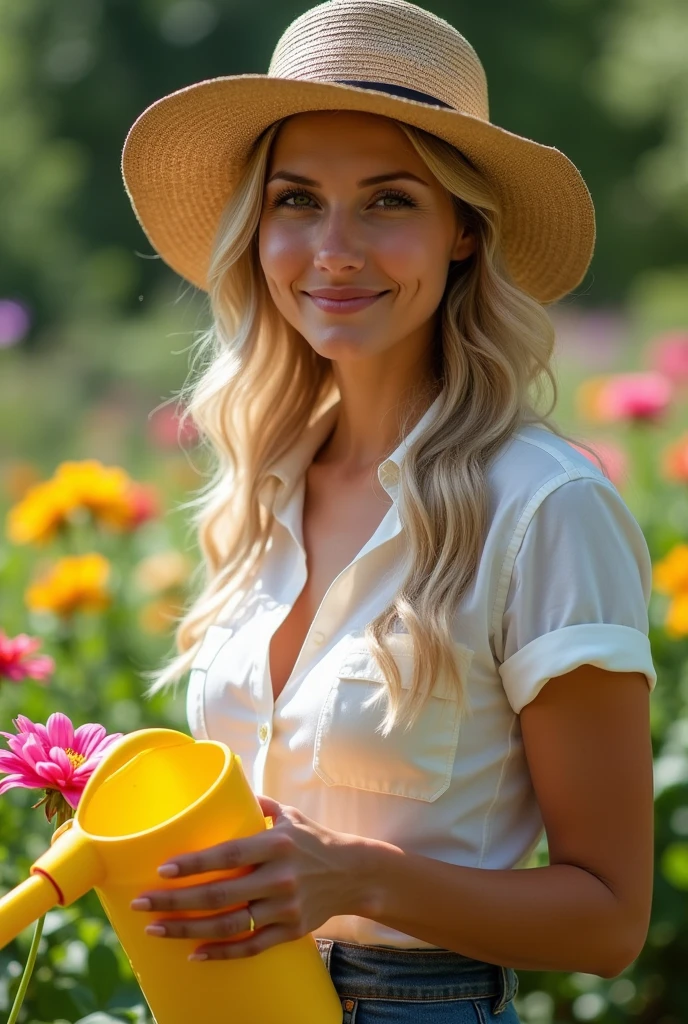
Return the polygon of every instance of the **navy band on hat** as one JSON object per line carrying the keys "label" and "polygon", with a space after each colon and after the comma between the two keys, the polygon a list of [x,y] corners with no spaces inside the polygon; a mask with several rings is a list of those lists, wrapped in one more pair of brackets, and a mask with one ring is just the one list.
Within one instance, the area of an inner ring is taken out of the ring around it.
{"label": "navy band on hat", "polygon": [[339,80],[334,80],[339,84],[343,84],[387,92],[389,94],[450,109],[454,109],[451,105],[431,95],[419,91],[395,84],[365,81]]}

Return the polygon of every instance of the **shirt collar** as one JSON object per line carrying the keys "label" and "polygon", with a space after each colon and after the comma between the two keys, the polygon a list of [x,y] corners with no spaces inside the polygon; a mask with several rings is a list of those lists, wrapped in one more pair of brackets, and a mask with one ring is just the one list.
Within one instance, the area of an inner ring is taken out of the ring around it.
{"label": "shirt collar", "polygon": [[[286,499],[291,493],[294,486],[307,469],[318,450],[328,437],[336,422],[341,405],[340,398],[324,410],[308,425],[294,445],[270,467],[265,486],[269,485],[271,476],[279,481],[277,494]],[[395,502],[398,490],[399,468],[407,450],[438,414],[444,392],[440,392],[430,406],[396,448],[378,467],[378,478],[382,486],[390,495]],[[261,501],[264,497],[264,491],[261,491]]]}

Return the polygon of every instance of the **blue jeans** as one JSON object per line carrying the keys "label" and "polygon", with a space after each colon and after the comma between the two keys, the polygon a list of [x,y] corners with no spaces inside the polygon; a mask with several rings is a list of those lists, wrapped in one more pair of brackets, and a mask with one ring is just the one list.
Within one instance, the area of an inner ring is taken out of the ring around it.
{"label": "blue jeans", "polygon": [[318,948],[342,1002],[343,1024],[493,1024],[521,1024],[512,1001],[518,989],[518,979],[514,970],[472,959],[447,949],[405,948],[362,944],[316,937]]}

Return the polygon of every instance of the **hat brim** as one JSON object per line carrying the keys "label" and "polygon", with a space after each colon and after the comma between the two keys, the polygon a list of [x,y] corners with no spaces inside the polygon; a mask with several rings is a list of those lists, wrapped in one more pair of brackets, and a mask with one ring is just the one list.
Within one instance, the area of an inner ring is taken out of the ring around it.
{"label": "hat brim", "polygon": [[348,110],[374,113],[399,120],[439,136],[464,153],[496,189],[502,208],[502,243],[506,262],[515,283],[543,303],[556,301],[581,283],[592,257],[595,241],[595,215],[591,196],[578,169],[560,150],[538,143],[468,114],[358,86],[256,75],[224,76],[198,82],[159,99],[142,112],[129,130],[123,147],[121,167],[125,188],[142,229],[157,252],[170,267],[201,290],[207,291],[206,274],[218,221],[256,138],[272,123],[289,115],[316,110]]}

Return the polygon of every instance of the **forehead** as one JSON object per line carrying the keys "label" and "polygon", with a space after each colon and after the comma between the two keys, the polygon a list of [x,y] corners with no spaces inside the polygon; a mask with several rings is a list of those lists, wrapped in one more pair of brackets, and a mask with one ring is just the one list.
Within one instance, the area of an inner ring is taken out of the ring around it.
{"label": "forehead", "polygon": [[291,116],[282,124],[273,141],[270,157],[270,168],[282,167],[288,159],[290,169],[296,170],[296,162],[304,174],[307,167],[340,166],[344,163],[361,167],[374,167],[392,162],[413,170],[419,170],[425,166],[410,141],[399,126],[390,118],[364,112],[339,110],[306,112]]}

